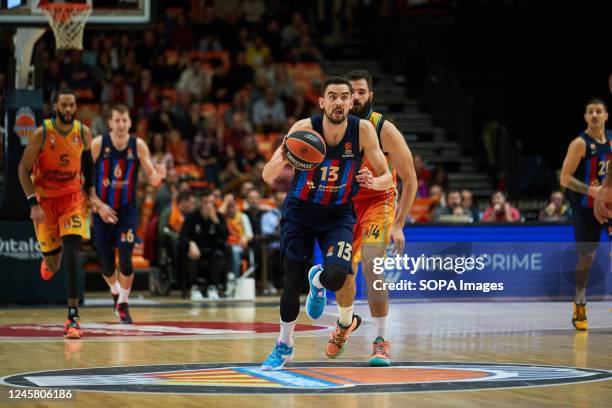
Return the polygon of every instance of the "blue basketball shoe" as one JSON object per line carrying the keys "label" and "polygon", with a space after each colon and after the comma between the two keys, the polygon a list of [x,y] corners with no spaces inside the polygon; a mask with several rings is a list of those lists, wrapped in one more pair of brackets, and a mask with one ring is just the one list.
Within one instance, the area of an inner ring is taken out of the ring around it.
{"label": "blue basketball shoe", "polygon": [[294,355],[293,348],[279,341],[277,341],[272,351],[261,365],[261,369],[265,371],[275,371],[282,370],[284,365],[288,360],[292,359]]}
{"label": "blue basketball shoe", "polygon": [[324,288],[320,289],[316,288],[313,283],[313,279],[316,273],[323,270],[322,265],[315,265],[309,270],[308,277],[309,282],[310,286],[310,291],[307,298],[306,303],[306,310],[307,314],[311,319],[315,320],[321,317],[323,313],[326,301],[326,291]]}

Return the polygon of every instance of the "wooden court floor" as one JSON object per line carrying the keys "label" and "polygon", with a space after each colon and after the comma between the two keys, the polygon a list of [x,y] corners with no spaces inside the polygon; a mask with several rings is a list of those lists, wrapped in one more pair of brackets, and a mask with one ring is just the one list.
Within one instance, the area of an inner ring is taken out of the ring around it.
{"label": "wooden court floor", "polygon": [[[70,369],[163,365],[176,369],[176,365],[234,363],[256,367],[269,352],[276,337],[276,326],[279,318],[276,298],[259,299],[256,303],[193,303],[170,298],[148,298],[130,307],[135,321],[142,323],[144,332],[127,336],[113,331],[123,327],[116,324],[105,297],[80,309],[86,337],[76,341],[63,340],[58,332],[47,333],[48,326],[63,322],[65,309],[57,307],[0,307],[0,377],[8,378],[17,374]],[[571,303],[412,303],[392,304],[390,311],[390,334],[393,360],[398,363],[515,364],[530,366],[552,366],[612,370],[612,315],[610,302],[594,302],[589,305],[590,332],[577,333],[570,325]],[[169,390],[152,393],[142,389],[137,392],[75,390],[75,399],[68,401],[32,400],[19,402],[8,399],[8,392],[19,388],[3,384],[0,388],[0,406],[159,407],[328,407],[462,407],[483,406],[508,407],[526,406],[583,407],[609,407],[612,400],[612,379],[598,381],[558,384],[524,388],[430,390],[426,386],[418,392],[370,392],[305,395],[297,394],[277,394],[262,389],[263,394],[243,395],[235,391],[220,391],[224,394],[182,394]],[[347,362],[367,362],[374,331],[366,305],[358,305],[355,311],[364,317],[364,324],[350,338],[347,350],[340,360],[329,362],[324,355],[324,348],[330,329],[336,318],[334,305],[328,305],[324,316],[317,322],[310,321],[302,310],[298,322],[304,325],[296,335],[296,358],[287,368],[306,362],[318,361],[332,367],[338,367]],[[209,378],[200,381],[235,381]],[[190,327],[181,329],[182,323]]]}

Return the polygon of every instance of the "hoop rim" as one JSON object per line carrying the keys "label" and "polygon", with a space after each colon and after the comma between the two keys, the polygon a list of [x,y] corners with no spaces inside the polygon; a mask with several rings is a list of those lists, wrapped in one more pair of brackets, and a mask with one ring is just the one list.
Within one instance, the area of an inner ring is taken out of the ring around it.
{"label": "hoop rim", "polygon": [[39,6],[40,8],[48,12],[61,11],[65,11],[80,12],[89,10],[92,7],[88,4],[82,3],[47,3]]}

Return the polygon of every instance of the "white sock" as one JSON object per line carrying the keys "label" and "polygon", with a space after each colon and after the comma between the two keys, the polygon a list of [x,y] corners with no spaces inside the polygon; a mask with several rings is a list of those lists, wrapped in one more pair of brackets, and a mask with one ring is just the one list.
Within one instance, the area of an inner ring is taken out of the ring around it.
{"label": "white sock", "polygon": [[295,330],[296,321],[290,322],[283,322],[281,319],[280,324],[280,332],[278,340],[283,343],[291,347],[292,347],[294,343],[293,338],[294,328]]}
{"label": "white sock", "polygon": [[130,288],[125,289],[120,286],[119,287],[119,295],[117,303],[127,303],[128,301],[130,290]]}
{"label": "white sock", "polygon": [[387,338],[387,324],[388,316],[383,316],[385,317],[373,317],[372,319],[374,322],[376,330],[376,333],[377,337],[382,337],[385,341]]}
{"label": "white sock", "polygon": [[115,281],[112,285],[110,283],[109,285],[111,292],[114,295],[118,295],[120,292],[120,286],[118,282],[119,281]]}
{"label": "white sock", "polygon": [[338,305],[339,315],[339,317],[338,321],[341,326],[345,328],[351,325],[353,318],[353,305],[352,305],[348,307],[342,307]]}
{"label": "white sock", "polygon": [[314,275],[312,282],[315,287],[322,290],[323,286],[320,281],[320,276],[322,272],[321,270]]}
{"label": "white sock", "polygon": [[577,286],[576,290],[575,303],[580,304],[586,304],[586,288],[578,288]]}

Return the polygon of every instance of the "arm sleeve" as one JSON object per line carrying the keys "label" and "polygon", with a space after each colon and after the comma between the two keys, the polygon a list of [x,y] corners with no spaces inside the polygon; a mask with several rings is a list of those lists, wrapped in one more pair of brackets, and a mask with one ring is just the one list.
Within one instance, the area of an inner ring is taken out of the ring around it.
{"label": "arm sleeve", "polygon": [[94,185],[95,175],[95,167],[93,162],[93,158],[90,150],[84,150],[81,156],[81,169],[84,176],[84,187],[87,192]]}

